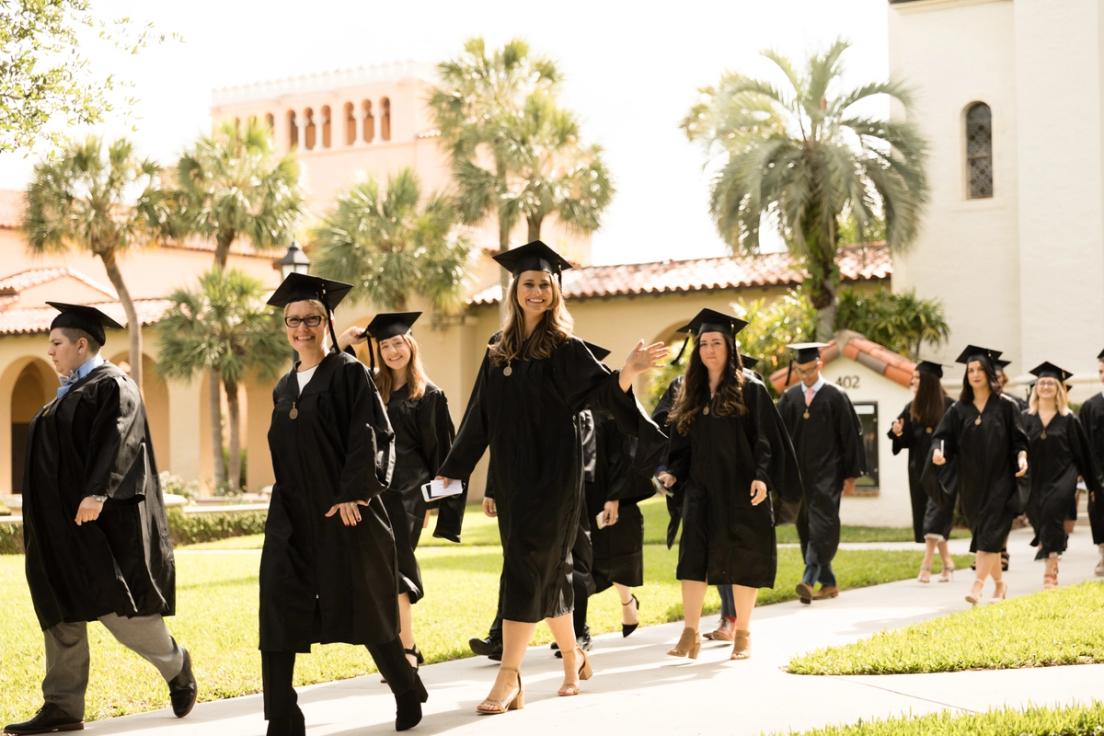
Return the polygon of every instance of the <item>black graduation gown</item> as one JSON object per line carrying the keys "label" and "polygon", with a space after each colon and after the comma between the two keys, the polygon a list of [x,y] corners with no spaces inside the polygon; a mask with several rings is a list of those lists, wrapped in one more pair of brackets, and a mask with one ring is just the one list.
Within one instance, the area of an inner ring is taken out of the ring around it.
{"label": "black graduation gown", "polygon": [[1101,493],[1101,487],[1086,435],[1077,417],[1071,413],[1066,415],[1056,414],[1045,428],[1039,415],[1024,412],[1022,417],[1029,444],[1030,469],[1029,476],[1031,490],[1026,511],[1035,533],[1032,545],[1040,547],[1035,559],[1045,558],[1051,553],[1062,553],[1067,549],[1068,537],[1064,525],[1070,505],[1076,497],[1077,475],[1083,476],[1091,493]]}
{"label": "black graduation gown", "polygon": [[933,446],[942,441],[947,463],[940,467],[932,466],[945,493],[957,494],[962,512],[972,530],[971,551],[999,553],[1004,546],[1014,517],[1024,512],[1023,505],[1026,500],[1018,490],[1016,479],[1018,453],[1028,449],[1020,413],[1015,402],[1005,395],[995,394],[989,397],[980,416],[973,402],[956,401],[945,414],[933,436]]}
{"label": "black graduation gown", "polygon": [[637,461],[648,472],[656,466],[666,438],[638,406],[632,393],[620,390],[617,377],[595,359],[580,339],[570,337],[546,359],[513,361],[509,376],[485,354],[457,436],[439,475],[466,480],[485,450],[490,447],[489,484],[493,484],[504,557],[503,576],[503,617],[508,620],[533,622],[571,612],[573,604],[570,551],[575,539],[582,502],[583,467],[577,413],[587,406],[609,410],[626,432],[641,438]]}
{"label": "black graduation gown", "polygon": [[[380,496],[390,480],[394,463],[393,436],[383,402],[365,366],[344,352],[327,354],[300,395],[295,368],[279,380],[273,394],[274,406],[268,438],[276,480],[269,508],[260,568],[260,650],[267,651],[309,652],[312,643],[379,644],[395,639],[399,630],[397,596],[399,590],[395,544],[388,515]],[[358,507],[363,520],[354,527],[343,526],[339,513],[327,519],[323,515],[336,503],[367,499],[370,505]]]}
{"label": "black graduation gown", "polygon": [[[643,586],[643,556],[644,522],[638,503],[651,497],[656,493],[650,477],[633,468],[632,460],[636,446],[636,440],[620,431],[611,416],[597,412],[595,432],[596,455],[593,479],[586,483],[586,512],[582,515],[592,527],[591,538],[593,560],[591,574],[595,591],[600,592],[617,583],[631,587]],[[592,520],[603,511],[606,501],[619,501],[618,522],[598,530]]]}
{"label": "black graduation gown", "polygon": [[[1087,438],[1097,476],[1098,485],[1104,486],[1104,394],[1099,392],[1082,404],[1079,414],[1079,419]],[[1104,544],[1104,493],[1090,493],[1088,508],[1093,540],[1093,544]]]}
{"label": "black graduation gown", "polygon": [[[927,534],[937,534],[947,539],[953,519],[954,498],[944,496],[935,477],[923,475],[926,460],[930,455],[931,441],[936,426],[921,426],[913,421],[910,414],[912,402],[908,402],[898,417],[905,424],[900,438],[891,429],[887,431],[887,437],[891,440],[893,456],[897,455],[904,449],[908,449],[908,471],[914,538],[917,543],[923,543]],[[944,396],[944,413],[954,402],[952,398]]]}
{"label": "black graduation gown", "polygon": [[[91,621],[110,613],[126,617],[175,613],[175,565],[145,408],[136,384],[116,366],[105,362],[75,384],[62,398],[50,402],[34,416],[29,427],[23,489],[23,523],[26,574],[36,614],[43,630],[63,622]],[[97,520],[77,526],[74,520],[80,502],[89,495],[104,495],[108,497]]]}
{"label": "black graduation gown", "polygon": [[586,498],[589,488],[594,482],[596,472],[598,448],[594,413],[588,409],[579,413],[576,419],[581,443],[583,474],[583,483],[580,490],[583,495],[580,501],[580,510],[577,520],[578,526],[571,550],[572,570],[572,586],[576,599],[580,596],[589,596],[597,592],[592,571],[594,560],[594,550],[592,542],[592,524],[586,510],[587,506]]}
{"label": "black graduation gown", "polygon": [[[669,516],[669,522],[666,535],[666,543],[669,550],[673,546],[682,519],[682,492],[683,480],[677,478],[677,482],[666,492],[665,501]],[[653,421],[669,435],[671,434],[667,424],[667,419],[677,397],[678,392],[684,380],[684,375],[679,375],[673,379],[661,397],[652,414]],[[656,474],[667,470],[667,456],[665,452],[661,465],[657,468]]]}
{"label": "black graduation gown", "polygon": [[[744,416],[722,416],[713,411],[698,416],[685,436],[672,427],[670,438],[670,474],[685,479],[683,518],[685,526],[680,544],[677,578],[700,581],[692,571],[705,570],[708,584],[732,584],[760,588],[773,588],[778,564],[773,507],[770,497],[755,507],[751,503],[750,488],[753,480],[764,481],[771,496],[782,494],[795,503],[802,495],[796,456],[780,418],[764,385],[750,378],[744,382],[744,398],[748,411]],[[698,560],[704,538],[706,561]]]}
{"label": "black graduation gown", "polygon": [[860,423],[848,395],[827,381],[817,392],[810,406],[805,406],[805,385],[799,382],[785,391],[780,399],[778,409],[790,435],[796,454],[805,493],[797,523],[803,557],[807,557],[807,549],[811,545],[821,565],[830,563],[837,551],[840,537],[840,522],[839,511],[844,479],[860,477],[864,472],[865,456]]}

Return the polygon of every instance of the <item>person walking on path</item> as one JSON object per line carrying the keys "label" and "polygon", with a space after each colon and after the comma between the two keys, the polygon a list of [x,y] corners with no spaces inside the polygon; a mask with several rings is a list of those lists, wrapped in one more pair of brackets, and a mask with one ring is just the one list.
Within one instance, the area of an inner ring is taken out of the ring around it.
{"label": "person walking on path", "polygon": [[546,620],[563,654],[564,678],[559,694],[567,697],[581,692],[579,681],[590,678],[592,669],[585,653],[577,649],[572,622],[571,554],[581,510],[583,472],[577,415],[585,407],[608,409],[625,432],[639,438],[637,463],[648,471],[656,465],[666,438],[639,406],[631,391],[632,382],[668,354],[665,345],[637,343],[620,373],[610,373],[572,333],[572,322],[559,287],[559,274],[571,265],[543,242],[536,241],[494,257],[513,277],[506,293],[507,315],[501,332],[490,340],[453,447],[438,473],[446,485],[468,477],[486,449],[490,448],[490,474],[504,557],[503,584],[503,652],[501,668],[488,696],[476,710],[482,714],[498,714],[523,706],[524,699],[519,669],[536,622]]}
{"label": "person walking on path", "polygon": [[[796,589],[800,602],[808,605],[814,599],[834,598],[840,593],[832,564],[840,541],[840,522],[839,511],[842,495],[852,493],[856,479],[864,473],[865,456],[860,423],[849,398],[843,391],[826,381],[821,374],[820,349],[827,346],[823,343],[801,343],[788,346],[795,351],[793,370],[799,381],[782,394],[778,407],[796,452],[805,494],[797,520],[797,528],[805,566],[804,574]],[[814,592],[813,586],[819,582],[821,587]]]}
{"label": "person walking on path", "polygon": [[[1104,487],[1104,391],[1099,391],[1081,405],[1079,418],[1087,437],[1097,473],[1098,484]],[[1099,559],[1094,570],[1095,575],[1104,577],[1104,496],[1100,493],[1089,493],[1088,511],[1093,542],[1098,547]],[[1104,384],[1104,350],[1097,355],[1099,379]]]}
{"label": "person walking on path", "polygon": [[[420,355],[420,346],[411,331],[421,312],[378,313],[363,330],[358,326],[349,327],[339,338],[340,349],[365,341],[371,336],[375,344],[369,346],[372,363],[378,365],[374,377],[394,432],[395,464],[389,488],[381,495],[394,532],[400,578],[399,609],[403,648],[412,665],[417,666],[425,661],[414,640],[412,606],[425,595],[425,590],[415,552],[427,519],[428,507],[421,486],[431,481],[450,448],[455,432],[445,395],[426,375]],[[466,483],[462,493],[450,496],[434,503],[438,513],[434,536],[459,543],[467,494]]]}
{"label": "person walking on path", "polygon": [[[305,724],[292,683],[296,653],[310,653],[312,644],[342,642],[366,647],[396,698],[396,730],[407,730],[421,721],[421,705],[429,697],[417,673],[405,657],[399,635],[398,597],[399,586],[394,535],[381,495],[390,483],[394,461],[393,434],[383,402],[365,366],[349,354],[337,351],[331,313],[350,288],[348,284],[292,273],[273,294],[268,304],[283,308],[287,339],[300,358],[274,388],[272,417],[268,437],[275,478],[265,530],[260,569],[260,641],[264,710],[269,736],[304,736]],[[326,350],[327,329],[335,347]]]}
{"label": "person walking on path", "polygon": [[920,583],[930,583],[934,555],[937,547],[942,561],[940,582],[950,582],[955,568],[947,544],[953,520],[955,497],[945,497],[934,477],[924,478],[923,471],[930,453],[933,433],[948,408],[953,404],[940,383],[943,375],[942,364],[921,360],[914,369],[911,385],[914,397],[905,407],[892,425],[888,435],[892,442],[892,451],[895,456],[904,449],[908,449],[908,473],[914,535],[915,542],[925,544],[925,551],[918,577]]}
{"label": "person walking on path", "polygon": [[1101,492],[1101,485],[1086,435],[1078,418],[1069,410],[1065,383],[1073,374],[1049,362],[1045,362],[1030,370],[1037,380],[1030,396],[1029,409],[1023,414],[1024,428],[1027,435],[1032,468],[1029,478],[1031,489],[1026,511],[1035,533],[1032,545],[1038,547],[1036,558],[1045,560],[1043,584],[1046,589],[1057,587],[1059,560],[1068,546],[1068,533],[1065,524],[1069,509],[1076,499],[1078,474],[1083,478],[1091,495],[1098,496]]}
{"label": "person walking on path", "polygon": [[684,478],[683,525],[676,576],[681,581],[685,625],[681,637],[669,655],[696,658],[700,647],[699,633],[701,611],[708,584],[731,586],[736,614],[731,659],[744,659],[750,656],[750,622],[759,587],[773,587],[777,569],[777,548],[771,495],[796,501],[801,495],[795,454],[785,429],[764,385],[743,372],[734,335],[748,323],[711,309],[703,309],[688,325],[695,343],[682,388],[668,418],[671,429],[668,469],[658,477],[668,489]]}
{"label": "person walking on path", "polygon": [[966,365],[961,396],[947,411],[933,435],[932,465],[937,469],[939,482],[948,495],[957,495],[972,532],[971,551],[976,552],[976,579],[966,601],[975,606],[981,598],[986,580],[991,577],[994,582],[993,599],[1005,599],[1007,586],[1002,577],[1000,553],[1006,542],[1013,518],[1024,511],[1026,497],[1018,488],[1017,479],[1026,475],[1028,468],[1027,441],[1017,404],[1001,392],[994,368],[994,357],[991,350],[970,345],[960,355],[956,361]]}
{"label": "person walking on path", "polygon": [[167,683],[172,709],[177,718],[189,714],[198,694],[190,656],[170,635],[163,618],[175,613],[175,566],[145,407],[137,385],[118,367],[104,360],[99,352],[106,341],[105,327],[122,327],[95,307],[48,302],[60,312],[51,323],[48,353],[62,381],[55,398],[38,411],[30,423],[23,486],[23,520],[26,572],[35,611],[44,636],[46,675],[42,683],[44,704],[32,719],[4,726],[6,734],[32,734],[82,730],[90,660],[86,622],[100,621],[119,642],[152,664]]}

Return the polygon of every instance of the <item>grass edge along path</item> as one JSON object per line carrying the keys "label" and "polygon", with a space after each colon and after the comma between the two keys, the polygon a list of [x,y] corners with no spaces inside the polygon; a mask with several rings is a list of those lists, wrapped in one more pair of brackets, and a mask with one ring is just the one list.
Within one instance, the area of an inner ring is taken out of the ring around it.
{"label": "grass edge along path", "polygon": [[947,711],[915,717],[906,716],[882,720],[874,720],[839,726],[830,726],[802,732],[789,731],[787,736],[928,736],[932,734],[943,736],[1042,736],[1101,736],[1104,732],[1104,702],[1097,700],[1091,704],[1059,707],[1002,708],[976,714],[962,715]]}
{"label": "grass edge along path", "polygon": [[786,668],[790,673],[813,675],[864,675],[948,672],[976,669],[1005,669],[1098,663],[1104,662],[1104,582],[1088,581],[1080,584],[1037,593],[953,613],[896,630],[878,633],[869,638],[843,646],[823,648],[792,659]]}

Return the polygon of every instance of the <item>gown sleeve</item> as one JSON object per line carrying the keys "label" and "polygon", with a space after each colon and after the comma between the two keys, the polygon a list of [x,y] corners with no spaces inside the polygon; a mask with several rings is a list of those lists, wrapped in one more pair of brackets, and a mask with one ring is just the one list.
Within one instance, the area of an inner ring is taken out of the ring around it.
{"label": "gown sleeve", "polygon": [[910,410],[912,405],[910,401],[896,418],[902,420],[903,424],[902,434],[898,437],[893,431],[892,426],[887,432],[887,436],[891,441],[892,454],[896,457],[902,450],[911,448],[912,442],[912,434]]}
{"label": "gown sleeve", "polygon": [[677,429],[671,426],[670,430],[668,451],[667,470],[681,484],[688,480],[691,464],[691,443],[689,434],[684,435]]}
{"label": "gown sleeve", "polygon": [[765,481],[771,494],[775,524],[789,523],[796,519],[804,493],[802,480],[795,450],[781,415],[771,400],[765,386],[756,381],[747,381],[745,385],[745,397],[754,414],[757,429],[756,456],[757,467],[756,478]]}
{"label": "gown sleeve", "polygon": [[358,361],[345,358],[334,386],[343,394],[335,397],[337,406],[348,406],[347,423],[346,458],[342,470],[336,503],[366,500],[383,492],[390,482],[395,463],[394,434],[381,397],[365,366]]}
{"label": "gown sleeve", "polygon": [[[943,504],[954,498],[957,488],[957,461],[960,405],[956,402],[947,409],[933,434],[929,452],[924,462],[922,478],[933,477],[938,481],[928,488],[940,488],[943,496],[931,500]],[[946,462],[943,466],[937,466],[932,463],[932,453],[941,446]]]}
{"label": "gown sleeve", "polygon": [[103,495],[114,501],[139,500],[145,495],[141,483],[125,482],[131,469],[141,453],[149,451],[145,446],[146,431],[143,413],[140,409],[140,398],[136,385],[121,376],[102,379],[96,387],[96,405],[88,448],[88,468],[83,486],[82,496]]}
{"label": "gown sleeve", "polygon": [[863,441],[861,423],[847,394],[842,391],[836,392],[840,399],[837,420],[837,438],[841,452],[841,470],[844,478],[859,478],[865,471],[865,449]]}
{"label": "gown sleeve", "polygon": [[[445,394],[438,390],[424,396],[418,407],[418,425],[420,433],[420,443],[427,467],[435,474],[444,461],[451,447],[455,433]],[[437,521],[433,536],[459,543],[468,493],[468,484],[464,480],[462,494],[447,497],[437,503]]]}
{"label": "gown sleeve", "polygon": [[1096,495],[1102,493],[1101,483],[1096,461],[1093,457],[1086,432],[1078,417],[1071,414],[1070,419],[1069,441],[1075,465],[1091,494]]}
{"label": "gown sleeve", "polygon": [[489,444],[489,431],[486,383],[490,363],[489,350],[484,357],[479,371],[459,429],[445,458],[437,470],[437,475],[466,482]]}

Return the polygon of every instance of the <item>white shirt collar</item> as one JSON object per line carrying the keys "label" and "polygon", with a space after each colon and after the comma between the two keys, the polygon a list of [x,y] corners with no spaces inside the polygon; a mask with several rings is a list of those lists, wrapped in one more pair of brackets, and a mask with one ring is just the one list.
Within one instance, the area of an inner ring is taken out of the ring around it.
{"label": "white shirt collar", "polygon": [[820,374],[816,382],[810,387],[803,384],[803,392],[807,392],[808,389],[811,388],[814,396],[818,393],[820,389],[824,386],[826,382],[822,374]]}

